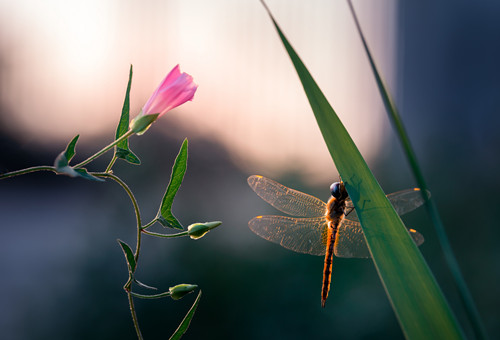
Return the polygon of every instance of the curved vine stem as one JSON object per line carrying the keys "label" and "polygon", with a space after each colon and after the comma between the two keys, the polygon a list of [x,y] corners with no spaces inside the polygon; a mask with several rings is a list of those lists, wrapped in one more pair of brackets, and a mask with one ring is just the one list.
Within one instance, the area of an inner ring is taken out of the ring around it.
{"label": "curved vine stem", "polygon": [[75,169],[80,168],[85,165],[91,162],[105,153],[122,141],[133,135],[135,133],[134,132],[130,130],[127,132],[119,138],[90,157],[89,158],[74,166]]}
{"label": "curved vine stem", "polygon": [[136,250],[134,256],[137,263],[140,251],[141,239],[142,234],[141,231],[141,225],[142,225],[139,207],[136,199],[132,192],[125,182],[124,182],[117,176],[111,173],[90,173],[97,177],[108,178],[112,179],[120,185],[127,193],[131,200],[134,207],[137,223],[137,241]]}
{"label": "curved vine stem", "polygon": [[[137,239],[136,248],[134,256],[137,265],[140,251],[142,231],[141,226],[142,225],[139,207],[136,199],[132,192],[126,183],[117,176],[111,173],[106,172],[104,173],[92,173],[93,176],[104,178],[109,178],[113,180],[119,184],[127,193],[132,202],[134,209],[136,217],[137,223]],[[133,299],[133,295],[130,289],[133,280],[131,276],[134,273],[129,273],[129,279],[125,285],[124,288],[128,296],[128,299],[134,325],[138,338],[138,339],[142,340],[143,338],[139,325]]]}
{"label": "curved vine stem", "polygon": [[55,167],[51,166],[35,166],[37,167],[32,167],[20,170],[10,172],[2,174],[0,174],[0,179],[5,179],[13,177],[30,173],[40,171],[51,171],[57,173]]}

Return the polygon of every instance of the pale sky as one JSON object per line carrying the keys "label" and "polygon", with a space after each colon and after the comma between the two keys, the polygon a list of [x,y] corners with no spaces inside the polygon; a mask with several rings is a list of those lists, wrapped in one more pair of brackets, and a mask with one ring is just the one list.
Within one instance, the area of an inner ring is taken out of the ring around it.
{"label": "pale sky", "polygon": [[[21,140],[42,146],[60,142],[63,147],[75,134],[81,134],[80,144],[95,136],[113,136],[123,101],[130,63],[134,65],[134,76],[131,94],[131,117],[135,116],[161,80],[175,64],[180,64],[181,70],[192,75],[199,88],[194,100],[169,113],[156,123],[167,133],[169,125],[175,122],[187,128],[190,135],[203,135],[224,143],[240,166],[248,172],[276,176],[291,169],[300,170],[314,181],[330,182],[337,174],[295,71],[262,5],[256,0],[176,0],[166,1],[96,0],[78,1],[56,0],[0,0],[1,99],[6,110],[8,129],[19,134]],[[375,84],[345,1],[317,0],[269,0],[268,4],[288,38],[309,69],[368,161],[381,150],[388,125]],[[354,1],[355,6],[373,52],[391,86],[394,59],[394,1],[370,2]]]}

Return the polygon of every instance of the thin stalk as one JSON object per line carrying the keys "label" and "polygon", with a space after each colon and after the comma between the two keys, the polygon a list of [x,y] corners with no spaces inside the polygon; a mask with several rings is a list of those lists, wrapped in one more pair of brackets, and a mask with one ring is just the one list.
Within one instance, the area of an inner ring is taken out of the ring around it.
{"label": "thin stalk", "polygon": [[137,318],[137,314],[136,313],[134,304],[133,299],[132,292],[128,291],[127,293],[129,302],[129,304],[132,316],[135,329],[139,340],[143,340],[143,338],[139,325]]}
{"label": "thin stalk", "polygon": [[151,295],[145,295],[132,292],[128,292],[133,296],[138,298],[147,299],[156,299],[170,296],[171,295],[169,291],[163,293]]}
{"label": "thin stalk", "polygon": [[56,173],[57,173],[55,167],[51,166],[35,166],[37,167],[32,167],[20,170],[9,172],[8,173],[0,174],[0,179],[5,179],[34,172],[41,171],[52,171]]}
{"label": "thin stalk", "polygon": [[142,229],[143,231],[151,226],[159,220],[156,218],[147,224],[141,227],[141,231]]}
{"label": "thin stalk", "polygon": [[426,194],[428,188],[422,172],[399,114],[393,100],[387,90],[375,64],[363,34],[352,4],[351,0],[347,0],[363,45],[367,55],[379,89],[381,96],[390,119],[397,133],[402,144],[418,185],[421,189],[422,196],[426,202],[425,206],[435,227],[436,233],[448,265],[466,312],[477,339],[488,339],[487,334],[474,301],[466,284],[457,261],[455,257],[436,206],[433,200],[429,199]]}
{"label": "thin stalk", "polygon": [[111,173],[90,173],[97,177],[105,177],[113,179],[116,182],[126,191],[130,198],[134,207],[137,223],[137,239],[136,250],[134,256],[137,264],[139,256],[141,243],[141,225],[142,225],[139,207],[136,199],[132,192],[125,182],[124,182],[117,176]]}
{"label": "thin stalk", "polygon": [[160,237],[165,238],[172,238],[179,237],[188,236],[188,231],[184,231],[179,233],[173,234],[164,234],[152,232],[148,231],[143,229],[142,232],[148,235]]}
{"label": "thin stalk", "polygon": [[134,134],[135,133],[130,130],[123,135],[119,138],[93,155],[87,159],[73,167],[76,169],[84,166],[108,151],[112,148],[117,144],[122,141]]}
{"label": "thin stalk", "polygon": [[117,159],[116,152],[115,153],[112,159],[107,167],[105,171],[106,173],[110,172],[113,166]]}
{"label": "thin stalk", "polygon": [[[137,237],[136,250],[134,256],[136,263],[136,269],[137,269],[141,243],[141,235],[142,237],[141,228],[141,219],[139,207],[136,199],[132,192],[125,182],[124,182],[117,176],[111,173],[92,173],[93,176],[100,177],[109,178],[113,180],[119,184],[127,193],[132,202],[134,209],[136,217],[137,223]],[[131,314],[136,332],[139,340],[143,339],[140,329],[134,304],[133,299],[132,292],[130,291],[130,287],[132,283],[132,274],[134,273],[129,273],[129,278],[127,282],[124,287],[125,291],[127,292]]]}

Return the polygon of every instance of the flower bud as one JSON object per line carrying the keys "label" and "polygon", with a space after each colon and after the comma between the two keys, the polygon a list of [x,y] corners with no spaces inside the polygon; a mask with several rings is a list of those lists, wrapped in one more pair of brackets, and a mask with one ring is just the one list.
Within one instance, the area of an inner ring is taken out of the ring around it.
{"label": "flower bud", "polygon": [[177,300],[181,299],[183,297],[187,294],[192,292],[193,291],[198,287],[197,285],[187,284],[179,284],[177,285],[169,288],[170,295],[172,299]]}
{"label": "flower bud", "polygon": [[132,132],[136,133],[137,135],[141,135],[147,131],[151,125],[159,116],[158,114],[150,115],[142,115],[142,113],[136,117],[131,121],[129,126]]}
{"label": "flower bud", "polygon": [[213,221],[215,222],[196,223],[192,224],[187,228],[188,230],[188,235],[189,235],[191,239],[198,239],[202,237],[212,229],[217,227],[223,223],[219,221]]}
{"label": "flower bud", "polygon": [[129,126],[132,131],[139,135],[143,134],[157,118],[176,107],[183,104],[187,101],[192,100],[197,89],[197,85],[193,82],[193,78],[189,74],[180,72],[179,64],[171,70],[148,100],[137,117],[133,119]]}

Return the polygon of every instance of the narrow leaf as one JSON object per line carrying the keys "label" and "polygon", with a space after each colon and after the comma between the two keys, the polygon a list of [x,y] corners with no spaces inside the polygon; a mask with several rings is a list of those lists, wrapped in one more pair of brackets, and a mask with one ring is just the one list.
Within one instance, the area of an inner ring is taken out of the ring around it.
{"label": "narrow leaf", "polygon": [[170,340],[177,340],[181,338],[187,330],[193,317],[197,307],[202,293],[201,290],[200,290],[196,299],[192,306],[186,315],[177,329],[174,333],[170,338]]}
{"label": "narrow leaf", "polygon": [[188,145],[188,140],[185,139],[176,158],[173,166],[169,184],[164,196],[157,216],[157,219],[163,226],[178,229],[184,229],[180,223],[174,216],[171,211],[174,198],[183,180],[187,167]]}
{"label": "narrow leaf", "polygon": [[73,169],[76,172],[78,177],[81,177],[88,180],[98,181],[103,182],[104,180],[100,178],[94,176],[88,173],[86,169],[84,168]]}
{"label": "narrow leaf", "polygon": [[[366,53],[382,99],[388,115],[399,138],[407,158],[415,177],[419,187],[423,189],[422,193],[426,192],[428,187],[421,170],[414,151],[394,101],[386,87],[382,77],[379,72],[371,53],[363,33],[351,1],[347,0],[364,48]],[[435,227],[437,236],[442,248],[446,262],[454,279],[459,293],[469,319],[476,335],[477,339],[485,339],[488,337],[483,323],[471,294],[466,284],[446,233],[440,216],[434,201],[428,200],[426,206]]]}
{"label": "narrow leaf", "polygon": [[64,173],[63,172],[65,171],[60,171],[69,165],[69,162],[73,157],[75,153],[75,147],[79,137],[79,135],[77,135],[69,142],[65,150],[66,151],[61,152],[56,158],[54,162],[54,166],[58,172]]}
{"label": "narrow leaf", "polygon": [[124,253],[127,263],[129,270],[129,272],[133,273],[135,272],[136,264],[135,258],[133,253],[131,249],[128,244],[118,239],[119,240],[117,240],[121,247]]}
{"label": "narrow leaf", "polygon": [[65,151],[65,155],[68,163],[69,163],[75,154],[75,150],[76,144],[79,138],[79,135],[76,135],[70,142],[67,146],[66,150]]}
{"label": "narrow leaf", "polygon": [[143,287],[147,289],[155,290],[159,290],[155,287],[151,286],[145,284],[134,278],[134,282],[138,284],[138,285]]}
{"label": "narrow leaf", "polygon": [[[130,93],[133,73],[133,69],[132,64],[130,67],[128,85],[127,84],[126,94],[123,105],[122,110],[121,116],[116,131],[115,140],[121,137],[128,131],[129,127],[130,98]],[[138,157],[129,149],[129,143],[127,138],[117,144],[115,148],[115,156],[118,158],[123,159],[132,164],[139,165],[140,161]]]}
{"label": "narrow leaf", "polygon": [[405,335],[410,339],[438,338],[443,339],[461,339],[464,335],[423,257],[409,235],[401,220],[387,199],[348,133],[316,83],[266,7],[266,8],[299,76],[327,146],[352,200],[361,223],[368,247],[381,280]]}

